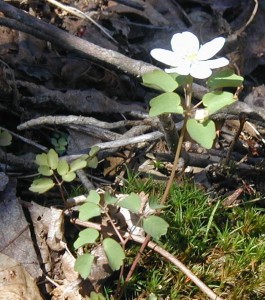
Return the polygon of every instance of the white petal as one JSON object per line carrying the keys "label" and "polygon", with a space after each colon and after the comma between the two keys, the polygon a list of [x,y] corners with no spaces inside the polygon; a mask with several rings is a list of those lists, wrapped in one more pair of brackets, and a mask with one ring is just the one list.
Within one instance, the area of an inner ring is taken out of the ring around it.
{"label": "white petal", "polygon": [[190,75],[195,78],[200,79],[204,79],[209,77],[212,73],[211,69],[207,67],[207,65],[200,64],[203,62],[199,62],[195,64],[192,64],[190,71]]}
{"label": "white petal", "polygon": [[171,42],[172,50],[178,54],[178,56],[182,57],[188,53],[197,53],[199,49],[199,41],[198,39],[193,33],[189,32],[186,31],[186,32],[175,34],[173,36],[171,40]]}
{"label": "white petal", "polygon": [[229,60],[223,57],[220,58],[211,60],[197,62],[201,65],[202,69],[204,67],[212,69],[220,68],[225,66],[229,64]]}
{"label": "white petal", "polygon": [[190,62],[186,61],[182,61],[182,63],[177,67],[179,68],[176,68],[177,73],[181,75],[186,75],[190,74],[191,64]]}
{"label": "white petal", "polygon": [[152,49],[150,53],[152,57],[161,62],[167,65],[175,67],[178,66],[179,60],[179,59],[175,52],[169,51],[170,50],[158,49]]}
{"label": "white petal", "polygon": [[201,60],[206,60],[212,57],[221,50],[224,45],[225,41],[225,38],[221,37],[218,37],[207,43],[201,46],[201,47],[198,52],[198,59]]}

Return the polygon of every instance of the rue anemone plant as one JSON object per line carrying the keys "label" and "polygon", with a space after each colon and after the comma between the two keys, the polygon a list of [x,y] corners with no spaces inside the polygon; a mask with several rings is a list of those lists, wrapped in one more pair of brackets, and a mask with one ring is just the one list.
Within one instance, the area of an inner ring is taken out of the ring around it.
{"label": "rue anemone plant", "polygon": [[[176,148],[176,153],[174,165],[167,189],[161,202],[164,203],[171,183],[173,179],[178,161],[186,129],[191,138],[205,148],[210,149],[213,145],[216,135],[216,130],[215,123],[209,118],[215,113],[226,106],[233,104],[238,100],[238,91],[241,87],[243,82],[243,77],[235,74],[233,70],[228,67],[224,69],[223,67],[228,66],[229,60],[223,57],[212,59],[222,48],[225,42],[225,38],[218,37],[202,45],[193,33],[186,31],[186,32],[174,34],[171,40],[171,45],[172,51],[163,49],[152,49],[151,56],[162,63],[171,67],[164,70],[158,70],[143,75],[143,85],[163,92],[151,100],[149,115],[153,117],[157,116],[163,121],[167,115],[169,118],[171,114],[179,114],[184,116],[184,124]],[[209,90],[203,97],[200,102],[195,105],[192,104],[193,79],[206,79],[206,84]],[[181,86],[184,90],[184,95],[183,99],[177,92]],[[223,89],[228,87],[236,89],[234,93]],[[223,68],[213,73],[213,69]],[[168,130],[164,127],[165,132]]]}

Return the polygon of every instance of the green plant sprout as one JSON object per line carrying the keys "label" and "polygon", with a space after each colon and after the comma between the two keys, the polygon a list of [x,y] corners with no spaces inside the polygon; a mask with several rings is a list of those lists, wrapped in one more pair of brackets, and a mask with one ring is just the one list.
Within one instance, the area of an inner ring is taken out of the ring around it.
{"label": "green plant sprout", "polygon": [[[209,150],[213,145],[216,135],[215,123],[209,117],[221,109],[238,101],[237,95],[237,91],[242,85],[243,81],[243,77],[234,74],[233,70],[229,69],[218,71],[212,74],[212,70],[229,65],[229,61],[223,57],[215,59],[210,59],[218,53],[225,43],[225,39],[221,37],[216,38],[209,42],[201,46],[197,37],[193,33],[187,32],[174,34],[171,40],[172,51],[161,49],[153,49],[150,54],[157,60],[173,68],[163,70],[157,70],[143,75],[143,84],[149,87],[163,92],[162,94],[154,98],[150,102],[150,109],[149,113],[150,117],[157,116],[175,114],[180,114],[184,116],[184,122],[180,137],[177,146],[174,164],[172,170],[165,192],[161,200],[162,206],[165,202],[173,180],[178,162],[185,133],[187,131],[192,139]],[[210,92],[206,93],[198,104],[192,106],[192,88],[193,78],[202,79],[208,78],[207,83]],[[184,101],[176,91],[180,87],[184,87]],[[233,93],[221,90],[226,87],[237,89],[235,93]]]}
{"label": "green plant sprout", "polygon": [[51,142],[54,147],[54,148],[58,154],[63,155],[61,154],[65,153],[67,145],[68,145],[68,135],[64,133],[60,134],[56,133],[52,135]]}
{"label": "green plant sprout", "polygon": [[[46,176],[34,180],[29,189],[30,191],[35,192],[41,194],[46,192],[52,188],[57,184],[59,187],[61,192],[61,196],[64,198],[61,187],[64,182],[69,182],[73,181],[76,177],[76,171],[82,169],[86,167],[95,168],[97,167],[98,161],[96,155],[100,149],[98,147],[94,147],[90,150],[89,154],[83,155],[69,163],[66,160],[59,158],[58,153],[54,149],[50,149],[48,153],[44,153],[37,155],[35,161],[38,166],[38,171],[41,176]],[[51,178],[47,177],[53,177]]]}
{"label": "green plant sprout", "polygon": [[4,130],[0,130],[0,146],[3,147],[11,145],[12,139],[12,135],[8,132]]}

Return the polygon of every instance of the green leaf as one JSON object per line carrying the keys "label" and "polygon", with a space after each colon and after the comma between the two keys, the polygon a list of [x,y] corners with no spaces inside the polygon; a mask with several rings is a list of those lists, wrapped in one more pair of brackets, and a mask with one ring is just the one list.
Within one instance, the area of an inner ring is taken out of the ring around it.
{"label": "green leaf", "polygon": [[201,123],[194,119],[189,119],[187,123],[187,130],[192,139],[202,145],[204,148],[209,149],[212,147],[214,139],[215,139],[216,135],[216,131],[214,122],[211,120],[206,120],[202,123]]}
{"label": "green leaf", "polygon": [[47,154],[45,153],[40,154],[36,155],[35,163],[39,165],[40,166],[49,166],[48,161]]}
{"label": "green leaf", "polygon": [[58,174],[61,176],[66,175],[69,171],[69,165],[67,161],[63,159],[60,159],[58,163],[57,170]]}
{"label": "green leaf", "polygon": [[88,158],[87,163],[87,167],[94,169],[96,169],[98,165],[98,158],[95,156],[96,157]]}
{"label": "green leaf", "polygon": [[94,217],[100,216],[101,212],[101,211],[100,207],[96,204],[94,203],[88,202],[86,203],[85,203],[79,207],[79,219],[83,221],[86,221]]}
{"label": "green leaf", "polygon": [[119,269],[123,264],[123,260],[125,259],[125,254],[122,248],[118,242],[111,238],[107,238],[103,240],[103,248],[108,259],[108,261],[112,270],[114,271]]}
{"label": "green leaf", "polygon": [[50,149],[48,153],[47,154],[48,165],[49,165],[51,169],[55,170],[57,168],[59,160],[58,155],[54,149]]}
{"label": "green leaf", "polygon": [[78,256],[75,262],[74,269],[75,271],[79,273],[82,278],[85,279],[88,277],[91,271],[94,259],[94,256],[88,253],[85,253],[85,254]]}
{"label": "green leaf", "polygon": [[218,91],[214,92],[211,92],[204,95],[202,99],[203,104],[207,107],[208,114],[210,115],[223,108],[226,106],[233,104],[233,103],[238,100],[235,100],[233,94],[229,92],[225,92]]}
{"label": "green leaf", "polygon": [[10,145],[12,140],[12,136],[9,132],[5,131],[0,131],[0,146],[6,146]]}
{"label": "green leaf", "polygon": [[62,175],[62,179],[67,182],[71,182],[72,181],[76,178],[76,174],[73,172],[69,172],[64,175]]}
{"label": "green leaf", "polygon": [[104,199],[106,203],[106,204],[110,205],[108,204],[112,204],[112,205],[116,203],[117,202],[117,198],[112,196],[111,195],[109,192],[106,192],[104,195]]}
{"label": "green leaf", "polygon": [[244,78],[235,74],[234,74],[233,70],[229,69],[228,70],[224,70],[218,71],[215,73],[208,79],[207,84],[208,88],[211,89],[216,89],[226,87],[237,87],[243,84]]}
{"label": "green leaf", "polygon": [[61,146],[65,146],[69,143],[68,142],[67,138],[63,137],[60,137],[58,141],[58,144]]}
{"label": "green leaf", "polygon": [[100,147],[98,146],[93,146],[90,151],[89,154],[89,156],[93,157],[94,156],[100,151]]}
{"label": "green leaf", "polygon": [[94,243],[97,239],[99,235],[99,232],[95,229],[91,228],[87,228],[79,232],[79,236],[75,242],[74,241],[74,245],[75,249],[79,249],[77,248],[81,247],[86,244],[90,244]]}
{"label": "green leaf", "polygon": [[155,240],[159,240],[159,239],[161,236],[166,234],[168,229],[169,225],[165,220],[160,217],[156,216],[150,216],[146,218],[144,218],[143,223],[143,228],[145,231],[147,233],[152,236]]}
{"label": "green leaf", "polygon": [[79,158],[75,160],[70,163],[70,171],[73,172],[74,172],[81,169],[85,168],[87,165],[87,164],[86,160],[81,160],[83,159]]}
{"label": "green leaf", "polygon": [[165,72],[161,70],[156,70],[150,73],[147,73],[142,76],[143,81],[143,85],[144,85],[151,88],[156,89],[161,91],[170,92],[174,91],[178,86],[178,84],[170,75]]}
{"label": "green leaf", "polygon": [[47,166],[39,166],[38,171],[41,175],[46,176],[51,176],[53,174],[53,170],[49,169],[51,168]]}
{"label": "green leaf", "polygon": [[86,201],[96,204],[99,204],[100,200],[100,196],[95,190],[91,190],[89,193],[89,194],[86,199]]}
{"label": "green leaf", "polygon": [[183,113],[183,109],[181,105],[181,100],[178,94],[171,92],[167,92],[169,93],[164,93],[154,98],[150,101],[150,105],[151,107],[149,113],[150,117],[155,116],[165,113],[174,113],[181,114]]}
{"label": "green leaf", "polygon": [[141,207],[141,200],[139,196],[135,193],[132,193],[125,198],[117,203],[118,206],[125,208],[131,211],[131,212],[138,213]]}
{"label": "green leaf", "polygon": [[41,194],[46,192],[52,188],[55,184],[52,179],[46,178],[42,178],[34,180],[29,189],[30,191],[35,192]]}

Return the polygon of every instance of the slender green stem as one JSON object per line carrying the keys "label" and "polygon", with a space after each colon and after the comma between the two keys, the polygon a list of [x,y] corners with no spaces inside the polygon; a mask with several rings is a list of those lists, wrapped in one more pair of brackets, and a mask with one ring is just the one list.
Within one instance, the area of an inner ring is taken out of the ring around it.
{"label": "slender green stem", "polygon": [[192,79],[191,76],[185,86],[185,113],[184,122],[179,140],[172,169],[169,180],[168,179],[167,185],[162,198],[160,202],[161,206],[165,204],[171,187],[174,179],[178,164],[178,163],[180,156],[183,142],[186,130],[186,126],[189,116],[191,108],[192,90]]}

